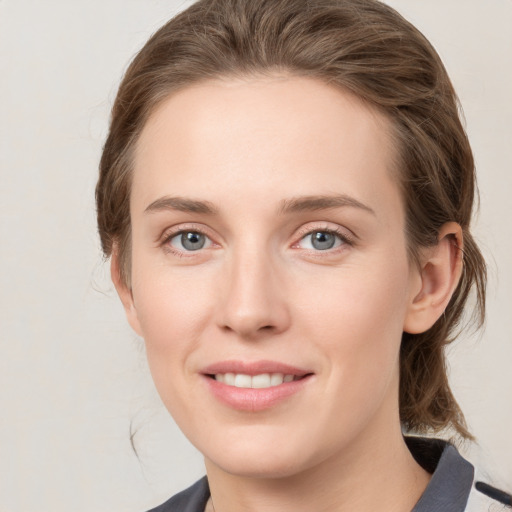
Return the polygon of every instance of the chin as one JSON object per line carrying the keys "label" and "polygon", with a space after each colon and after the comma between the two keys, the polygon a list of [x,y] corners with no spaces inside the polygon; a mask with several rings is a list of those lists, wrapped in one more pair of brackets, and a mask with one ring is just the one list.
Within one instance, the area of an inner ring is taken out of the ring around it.
{"label": "chin", "polygon": [[302,471],[303,464],[299,461],[294,459],[292,460],[279,454],[279,456],[271,458],[253,457],[237,457],[233,458],[224,456],[217,459],[209,459],[211,464],[215,465],[223,471],[229,474],[247,478],[270,479],[277,479],[290,477]]}
{"label": "chin", "polygon": [[304,447],[309,445],[305,442],[300,442],[296,439],[279,436],[266,436],[256,431],[249,435],[242,436],[232,439],[218,439],[215,443],[211,437],[207,446],[199,446],[207,461],[213,465],[230,474],[240,476],[254,478],[268,478],[275,479],[289,477],[301,472],[314,464],[312,455],[305,452]]}

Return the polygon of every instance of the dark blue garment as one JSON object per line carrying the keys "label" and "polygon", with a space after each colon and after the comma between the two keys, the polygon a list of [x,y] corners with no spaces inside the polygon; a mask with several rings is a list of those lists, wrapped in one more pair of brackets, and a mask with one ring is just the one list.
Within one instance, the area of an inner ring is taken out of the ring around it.
{"label": "dark blue garment", "polygon": [[190,487],[172,497],[172,498],[161,505],[149,511],[150,512],[204,512],[205,507],[210,495],[207,479],[208,478],[204,477]]}

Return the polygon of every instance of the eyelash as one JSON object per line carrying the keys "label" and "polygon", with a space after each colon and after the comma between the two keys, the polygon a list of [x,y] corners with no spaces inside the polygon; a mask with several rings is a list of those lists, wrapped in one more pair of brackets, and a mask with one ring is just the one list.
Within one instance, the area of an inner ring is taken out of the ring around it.
{"label": "eyelash", "polygon": [[[298,241],[293,244],[291,248],[299,248],[298,245],[305,239],[315,233],[325,233],[337,237],[341,243],[336,247],[323,250],[316,249],[309,249],[309,252],[314,253],[319,255],[324,254],[332,254],[344,249],[347,245],[350,247],[354,245],[354,239],[345,232],[343,232],[339,229],[330,227],[316,228],[307,227],[299,231],[297,235],[299,237]],[[195,226],[188,228],[184,228],[165,234],[161,243],[165,250],[174,255],[180,257],[190,257],[202,251],[203,247],[195,251],[179,250],[174,247],[170,244],[173,239],[186,233],[196,233],[204,236],[209,240],[210,244],[215,244],[205,230]]]}

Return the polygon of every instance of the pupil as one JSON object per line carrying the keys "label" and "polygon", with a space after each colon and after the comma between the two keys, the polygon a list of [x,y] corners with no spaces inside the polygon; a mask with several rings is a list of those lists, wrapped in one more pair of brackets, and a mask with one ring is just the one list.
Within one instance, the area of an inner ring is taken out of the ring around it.
{"label": "pupil", "polygon": [[335,243],[335,238],[332,233],[324,232],[317,232],[312,235],[312,244],[315,249],[321,250],[325,250],[329,249],[333,247]]}
{"label": "pupil", "polygon": [[183,247],[188,250],[199,250],[204,246],[205,242],[205,237],[203,234],[195,232],[186,232],[188,233],[183,233],[181,239]]}

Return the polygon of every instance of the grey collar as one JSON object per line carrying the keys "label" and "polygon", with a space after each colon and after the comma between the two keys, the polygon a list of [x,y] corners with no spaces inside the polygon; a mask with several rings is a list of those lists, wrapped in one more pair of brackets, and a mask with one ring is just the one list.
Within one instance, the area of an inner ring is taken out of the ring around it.
{"label": "grey collar", "polygon": [[426,470],[432,474],[431,480],[412,512],[432,512],[436,511],[451,512],[464,512],[472,486],[474,474],[474,467],[460,455],[454,446],[443,440],[414,437],[405,437],[406,442],[416,461]]}

